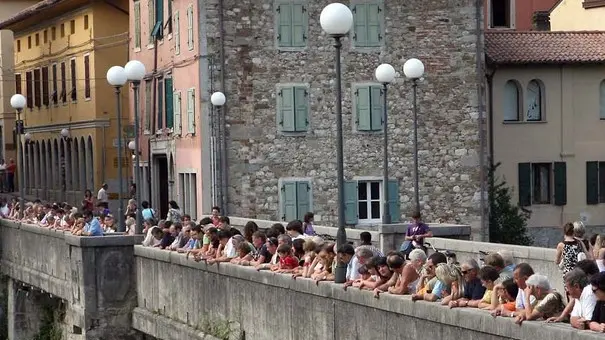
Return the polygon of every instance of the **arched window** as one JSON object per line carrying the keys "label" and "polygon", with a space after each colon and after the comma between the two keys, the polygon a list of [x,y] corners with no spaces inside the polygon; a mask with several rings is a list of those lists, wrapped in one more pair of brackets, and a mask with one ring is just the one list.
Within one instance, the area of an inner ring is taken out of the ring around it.
{"label": "arched window", "polygon": [[526,118],[527,121],[539,121],[543,120],[544,108],[544,87],[542,82],[538,80],[534,79],[529,82],[527,90],[527,102],[528,104]]}
{"label": "arched window", "polygon": [[605,81],[604,79],[601,83],[601,85],[599,87],[599,107],[600,111],[599,118],[601,119],[605,119]]}
{"label": "arched window", "polygon": [[504,121],[519,121],[520,114],[522,105],[521,96],[521,89],[518,81],[510,80],[506,82],[504,89],[503,105]]}

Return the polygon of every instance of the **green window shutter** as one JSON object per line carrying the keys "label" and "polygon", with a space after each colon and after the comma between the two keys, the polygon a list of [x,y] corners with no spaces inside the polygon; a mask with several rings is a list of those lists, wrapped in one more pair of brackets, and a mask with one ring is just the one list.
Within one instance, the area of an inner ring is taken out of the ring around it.
{"label": "green window shutter", "polygon": [[159,25],[159,28],[155,33],[158,39],[162,39],[163,35],[164,17],[164,0],[155,0],[156,2],[156,25],[160,24]]}
{"label": "green window shutter", "polygon": [[155,129],[160,129],[164,128],[163,122],[164,122],[164,84],[163,80],[159,79],[157,85],[158,89],[157,90],[157,119]]}
{"label": "green window shutter", "polygon": [[148,16],[149,36],[149,43],[153,42],[153,32],[156,25],[155,22],[156,22],[155,9],[155,1],[153,0],[148,0],[148,7],[147,5],[148,11]]}
{"label": "green window shutter", "polygon": [[173,78],[165,78],[165,101],[166,105],[165,109],[166,117],[166,123],[165,128],[172,128],[174,124],[174,118],[173,97],[172,99],[173,91]]}
{"label": "green window shutter", "polygon": [[140,1],[136,1],[135,3],[134,1],[134,14],[135,28],[134,26],[135,32],[134,36],[135,44],[135,48],[140,48],[141,46],[141,23],[140,10],[141,6],[140,5]]}
{"label": "green window shutter", "polygon": [[518,177],[519,205],[523,207],[531,205],[531,163],[518,163]]}
{"label": "green window shutter", "polygon": [[174,135],[181,135],[181,108],[182,104],[181,97],[181,93],[179,92],[174,92],[173,94],[173,98],[174,122],[174,126],[173,131]]}
{"label": "green window shutter", "polygon": [[605,119],[605,80],[603,80],[600,84],[599,94],[600,100],[600,119]]}
{"label": "green window shutter", "polygon": [[364,46],[371,47],[378,47],[381,45],[382,37],[381,20],[381,16],[382,8],[377,4],[366,4],[367,17],[366,21],[367,25],[367,44]]}
{"label": "green window shutter", "polygon": [[194,46],[194,41],[193,24],[194,20],[193,15],[193,8],[191,5],[187,10],[188,29],[187,34],[188,32],[188,48],[189,50],[193,50]]}
{"label": "green window shutter", "polygon": [[591,161],[586,163],[586,203],[590,205],[599,203],[599,166],[598,162]]}
{"label": "green window shutter", "polygon": [[306,7],[301,4],[291,4],[292,10],[292,18],[291,25],[292,29],[291,38],[291,47],[302,47],[306,46],[306,42],[307,38],[306,36],[307,22],[307,15]]}
{"label": "green window shutter", "polygon": [[296,131],[295,123],[294,92],[294,87],[284,87],[279,90],[278,95],[278,102],[279,124],[282,132],[292,132]]}
{"label": "green window shutter", "polygon": [[367,4],[356,4],[352,9],[354,17],[353,39],[355,46],[359,47],[363,47],[367,46],[368,42],[368,38],[367,34],[368,30],[367,15]]}
{"label": "green window shutter", "polygon": [[311,190],[310,183],[306,181],[301,181],[296,183],[297,185],[297,210],[296,219],[303,221],[304,216],[307,212],[311,211],[310,202],[310,198]]}
{"label": "green window shutter", "polygon": [[175,54],[180,54],[180,16],[178,11],[174,13],[174,22],[173,26],[175,49]]}
{"label": "green window shutter", "polygon": [[384,109],[383,106],[383,90],[381,86],[372,86],[370,95],[371,107],[371,113],[370,117],[371,129],[373,131],[377,131],[382,129]]}
{"label": "green window shutter", "polygon": [[388,201],[389,209],[391,216],[391,222],[396,223],[400,222],[401,213],[400,209],[399,192],[399,187],[398,180],[389,180],[388,183]]}
{"label": "green window shutter", "polygon": [[353,225],[357,224],[358,220],[358,191],[357,187],[358,185],[357,181],[345,181],[344,185],[345,207],[345,223],[348,225]]}
{"label": "green window shutter", "polygon": [[281,4],[277,7],[278,15],[278,34],[277,36],[278,46],[283,47],[291,47],[293,43],[293,39],[292,35],[293,29],[293,13],[292,9],[293,5],[289,4]]}
{"label": "green window shutter", "polygon": [[599,173],[599,183],[598,187],[599,195],[599,203],[605,203],[605,162],[600,162],[598,163]]}
{"label": "green window shutter", "polygon": [[297,182],[283,182],[281,189],[282,198],[281,202],[282,208],[282,214],[281,219],[284,221],[289,221],[293,220],[297,218]]}
{"label": "green window shutter", "polygon": [[372,127],[371,123],[370,88],[369,86],[363,86],[358,88],[355,92],[356,100],[356,115],[357,131],[371,131]]}
{"label": "green window shutter", "polygon": [[566,170],[566,162],[554,162],[554,204],[558,206],[566,205],[567,201],[567,193]]}
{"label": "green window shutter", "polygon": [[295,120],[295,131],[307,131],[309,123],[308,118],[308,90],[304,87],[294,87],[294,98]]}
{"label": "green window shutter", "polygon": [[187,102],[187,111],[188,127],[187,132],[192,135],[196,134],[195,133],[195,109],[196,105],[195,96],[195,89],[189,89],[188,91]]}

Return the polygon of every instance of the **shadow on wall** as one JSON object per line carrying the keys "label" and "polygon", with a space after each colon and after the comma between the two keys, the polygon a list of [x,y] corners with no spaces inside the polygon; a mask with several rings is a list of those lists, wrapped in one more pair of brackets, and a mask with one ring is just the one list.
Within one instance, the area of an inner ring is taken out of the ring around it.
{"label": "shadow on wall", "polygon": [[[557,244],[562,241],[563,237],[563,232],[562,227],[527,227],[528,233],[534,240],[533,246],[540,247],[552,248],[556,248]],[[593,234],[605,234],[605,226],[586,226],[586,232],[585,236],[588,240]]]}

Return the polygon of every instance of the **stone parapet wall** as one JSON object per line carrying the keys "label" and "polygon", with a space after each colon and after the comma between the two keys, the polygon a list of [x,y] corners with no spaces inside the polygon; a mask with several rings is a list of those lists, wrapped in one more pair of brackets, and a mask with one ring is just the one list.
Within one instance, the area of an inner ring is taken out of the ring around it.
{"label": "stone parapet wall", "polygon": [[[564,324],[546,324],[542,321],[526,322],[521,326],[517,325],[509,318],[494,318],[486,312],[473,309],[450,309],[434,303],[412,302],[408,296],[381,295],[380,299],[375,299],[371,291],[360,291],[355,289],[343,290],[341,285],[323,282],[316,286],[313,281],[305,279],[293,280],[290,276],[265,272],[258,272],[252,268],[226,264],[210,266],[187,259],[181,254],[136,246],[135,255],[137,270],[138,310],[148,318],[157,315],[158,321],[169,319],[182,327],[189,327],[191,335],[206,320],[229,320],[239,324],[247,339],[320,339],[324,340],[377,339],[440,339],[447,340],[472,339],[521,339],[526,340],[545,339],[601,339],[602,335],[585,331],[579,332]],[[148,321],[134,324],[141,332],[148,332],[155,325]]]}

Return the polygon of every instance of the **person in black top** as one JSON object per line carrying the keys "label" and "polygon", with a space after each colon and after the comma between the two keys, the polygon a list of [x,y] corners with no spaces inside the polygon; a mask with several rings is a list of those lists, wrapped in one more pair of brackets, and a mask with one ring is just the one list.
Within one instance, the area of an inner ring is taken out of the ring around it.
{"label": "person in black top", "polygon": [[597,332],[605,333],[605,272],[600,272],[592,277],[591,280],[592,290],[595,295],[597,300],[589,326],[590,329]]}

